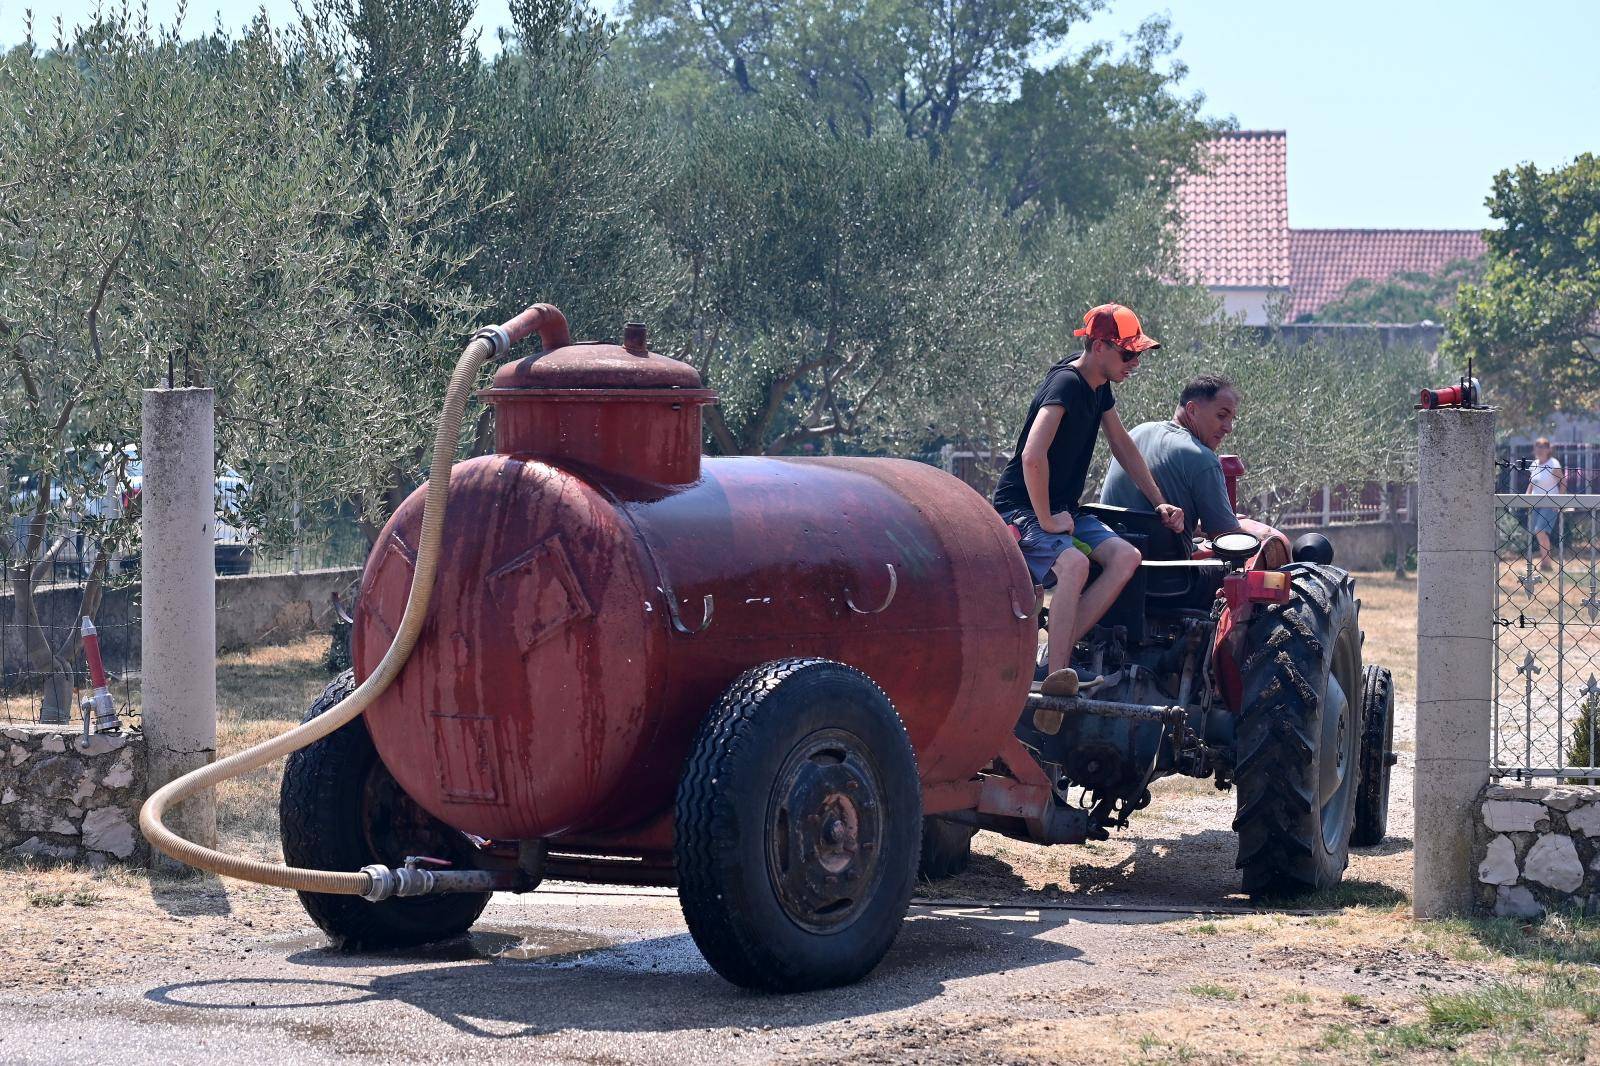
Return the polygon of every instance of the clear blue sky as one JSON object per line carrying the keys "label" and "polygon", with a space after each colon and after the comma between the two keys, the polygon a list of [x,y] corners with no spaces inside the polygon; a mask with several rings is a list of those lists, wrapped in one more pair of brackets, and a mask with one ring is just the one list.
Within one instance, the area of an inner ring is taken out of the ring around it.
{"label": "clear blue sky", "polygon": [[[1593,0],[1524,0],[1516,5],[1478,0],[1335,0],[1318,4],[1275,0],[1113,0],[1111,8],[1074,33],[1068,47],[1129,32],[1151,13],[1168,12],[1184,39],[1178,54],[1190,69],[1188,86],[1206,93],[1209,114],[1234,116],[1243,128],[1288,130],[1290,221],[1296,227],[1471,228],[1490,223],[1483,202],[1494,171],[1526,160],[1548,167],[1600,148],[1600,4]],[[228,26],[245,23],[259,5],[235,0],[191,0],[187,25],[196,31],[208,28],[217,9]],[[95,0],[33,0],[39,38],[49,38],[48,18],[84,19]],[[21,40],[24,2],[0,0],[0,45]],[[476,20],[490,42],[494,27],[509,22],[505,0],[482,0]],[[154,21],[171,21],[177,0],[151,0]],[[276,21],[290,17],[292,0],[266,0],[265,7]]]}

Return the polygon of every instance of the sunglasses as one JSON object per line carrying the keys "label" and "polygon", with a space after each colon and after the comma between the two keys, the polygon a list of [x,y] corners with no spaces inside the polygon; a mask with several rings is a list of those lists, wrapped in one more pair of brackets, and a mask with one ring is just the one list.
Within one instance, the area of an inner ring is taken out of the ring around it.
{"label": "sunglasses", "polygon": [[1123,349],[1118,349],[1123,363],[1130,363],[1140,358],[1142,353],[1138,352],[1130,351]]}

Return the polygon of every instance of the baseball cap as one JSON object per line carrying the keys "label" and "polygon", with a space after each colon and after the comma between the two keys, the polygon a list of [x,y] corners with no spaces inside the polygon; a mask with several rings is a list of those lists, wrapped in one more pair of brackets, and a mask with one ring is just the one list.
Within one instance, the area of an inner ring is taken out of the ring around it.
{"label": "baseball cap", "polygon": [[1094,307],[1083,316],[1084,327],[1074,330],[1074,336],[1085,336],[1110,342],[1126,351],[1140,353],[1161,347],[1157,341],[1143,333],[1140,321],[1133,311],[1123,305],[1111,303]]}

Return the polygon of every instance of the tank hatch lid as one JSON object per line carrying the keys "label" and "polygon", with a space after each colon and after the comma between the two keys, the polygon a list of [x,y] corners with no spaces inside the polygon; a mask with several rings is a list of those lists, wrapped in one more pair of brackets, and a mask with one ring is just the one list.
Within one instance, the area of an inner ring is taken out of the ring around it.
{"label": "tank hatch lid", "polygon": [[531,390],[704,389],[699,372],[686,362],[648,351],[635,352],[615,344],[577,342],[543,354],[505,363],[494,375],[492,390]]}

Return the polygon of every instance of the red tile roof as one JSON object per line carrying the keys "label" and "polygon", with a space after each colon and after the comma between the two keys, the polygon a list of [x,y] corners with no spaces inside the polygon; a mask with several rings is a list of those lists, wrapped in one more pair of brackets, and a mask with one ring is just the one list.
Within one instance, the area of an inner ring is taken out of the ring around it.
{"label": "red tile roof", "polygon": [[1295,229],[1290,231],[1290,271],[1292,291],[1287,321],[1294,321],[1298,316],[1319,311],[1323,306],[1339,298],[1351,281],[1358,279],[1381,281],[1399,272],[1434,273],[1453,260],[1480,258],[1485,250],[1480,230]]}
{"label": "red tile roof", "polygon": [[1282,288],[1290,283],[1290,268],[1285,131],[1240,131],[1225,134],[1209,143],[1205,173],[1189,177],[1178,186],[1177,205],[1184,221],[1179,233],[1180,262],[1187,275],[1210,287]]}

